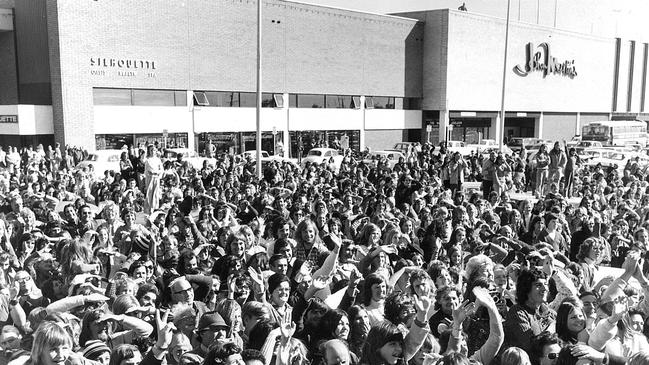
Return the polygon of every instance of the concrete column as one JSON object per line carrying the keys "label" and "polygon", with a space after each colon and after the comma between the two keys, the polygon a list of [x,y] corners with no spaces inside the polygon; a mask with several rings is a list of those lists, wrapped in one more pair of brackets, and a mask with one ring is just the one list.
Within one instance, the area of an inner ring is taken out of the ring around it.
{"label": "concrete column", "polygon": [[365,95],[360,95],[360,111],[362,114],[362,129],[360,132],[360,138],[359,145],[360,151],[364,151],[365,149],[365,143],[366,121],[366,116],[365,99]]}
{"label": "concrete column", "polygon": [[289,141],[290,143],[289,134],[290,129],[289,116],[289,93],[283,93],[283,99],[284,103],[282,108],[284,112],[285,117],[285,121],[282,129],[283,135],[282,142],[284,146],[284,157],[289,157],[289,152],[290,148]]}
{"label": "concrete column", "polygon": [[488,137],[486,136],[482,138],[492,139],[495,140],[498,145],[498,139],[500,138],[498,137],[502,135],[502,130],[504,122],[502,121],[500,116],[500,112],[497,112],[495,117],[492,117],[491,127],[489,132],[489,136]]}
{"label": "concrete column", "polygon": [[449,111],[447,110],[440,110],[439,115],[439,142],[446,141],[447,137],[446,132],[447,134],[447,128],[449,124]]}
{"label": "concrete column", "polygon": [[198,146],[196,142],[196,138],[198,134],[196,133],[195,126],[195,112],[196,112],[194,104],[193,95],[193,90],[188,90],[186,94],[187,105],[187,109],[191,119],[191,123],[188,132],[188,145],[187,147],[191,150],[197,151],[199,154],[203,152],[198,150]]}
{"label": "concrete column", "polygon": [[543,119],[544,117],[543,112],[541,112],[538,118],[535,119],[535,137],[538,138],[543,138]]}

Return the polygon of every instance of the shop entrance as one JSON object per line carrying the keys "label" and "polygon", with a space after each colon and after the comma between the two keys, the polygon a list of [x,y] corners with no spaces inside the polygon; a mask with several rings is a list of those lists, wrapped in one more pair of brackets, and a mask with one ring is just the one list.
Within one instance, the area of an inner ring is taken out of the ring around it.
{"label": "shop entrance", "polygon": [[453,124],[453,129],[451,133],[451,140],[458,141],[462,141],[468,144],[478,144],[480,139],[488,138],[490,132],[491,118],[450,118],[449,121],[452,126]]}
{"label": "shop entrance", "polygon": [[535,124],[535,118],[525,117],[507,117],[505,120],[504,134],[506,142],[507,140],[508,142],[511,138],[516,137],[533,138],[535,130],[534,128]]}

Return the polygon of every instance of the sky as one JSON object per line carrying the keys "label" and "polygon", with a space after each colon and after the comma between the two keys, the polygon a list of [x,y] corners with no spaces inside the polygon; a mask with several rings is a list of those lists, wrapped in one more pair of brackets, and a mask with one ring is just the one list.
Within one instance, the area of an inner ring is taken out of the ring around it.
{"label": "sky", "polygon": [[[649,27],[646,27],[646,18],[649,13],[649,0],[511,0],[510,16],[513,21],[517,21],[548,26],[555,26],[559,29],[605,37],[618,37],[645,42],[649,41]],[[506,18],[507,0],[297,0],[303,2],[348,9],[385,14],[419,10],[425,10],[447,8],[456,9],[464,2],[469,11],[504,18]]]}

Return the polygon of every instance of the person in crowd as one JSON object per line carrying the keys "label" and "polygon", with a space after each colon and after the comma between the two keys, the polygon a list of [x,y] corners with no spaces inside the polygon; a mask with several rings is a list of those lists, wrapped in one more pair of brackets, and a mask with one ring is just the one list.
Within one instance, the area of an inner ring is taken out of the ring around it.
{"label": "person in crowd", "polygon": [[[530,162],[526,154],[476,153],[469,157],[425,144],[411,149],[406,158],[391,166],[383,162],[371,166],[350,148],[346,148],[340,168],[329,163],[294,166],[288,161],[269,161],[259,179],[253,163],[216,152],[197,169],[183,161],[164,161],[165,170],[154,145],[134,145],[120,157],[119,171],[106,171],[101,179],[74,168],[85,152],[71,146],[55,148],[29,148],[7,149],[6,166],[0,168],[0,195],[5,197],[0,216],[0,362],[16,364],[116,365],[129,364],[369,364],[530,364],[554,365],[564,363],[643,364],[649,345],[644,334],[649,310],[646,254],[649,241],[649,174],[638,158],[620,167],[621,174],[581,164],[575,152],[555,146],[548,154],[542,146]],[[520,178],[528,171],[536,188],[530,191]],[[482,182],[482,192],[470,189],[468,182]],[[327,143],[323,138],[308,143]]]}

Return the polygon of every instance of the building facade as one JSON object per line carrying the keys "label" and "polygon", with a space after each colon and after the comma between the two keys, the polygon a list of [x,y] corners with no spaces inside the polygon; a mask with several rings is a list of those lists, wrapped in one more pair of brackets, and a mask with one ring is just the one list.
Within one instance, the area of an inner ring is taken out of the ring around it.
{"label": "building facade", "polygon": [[[161,143],[200,150],[209,139],[221,150],[238,153],[255,148],[256,0],[126,1],[0,0],[0,145],[59,142],[94,149],[118,148],[125,144]],[[313,146],[344,144],[355,149],[385,149],[400,141],[440,141],[449,133],[452,139],[470,141],[497,136],[503,69],[505,20],[451,9],[392,15],[378,15],[286,1],[272,0],[262,3],[262,141],[263,149],[295,156]],[[534,25],[511,22],[507,69],[504,136],[536,136],[553,139],[571,138],[586,122],[612,118],[643,118],[647,109],[647,41],[600,38]]]}

